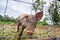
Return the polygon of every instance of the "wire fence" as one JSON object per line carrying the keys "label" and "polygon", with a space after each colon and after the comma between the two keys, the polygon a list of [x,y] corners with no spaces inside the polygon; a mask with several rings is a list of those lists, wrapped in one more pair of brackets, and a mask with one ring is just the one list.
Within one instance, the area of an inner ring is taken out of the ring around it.
{"label": "wire fence", "polygon": [[[3,38],[0,40],[6,40],[6,38],[12,38],[16,38],[16,36],[4,36],[4,35],[5,31],[4,33],[5,27],[5,23],[6,19],[3,18],[3,23],[4,21],[3,28],[3,32],[2,30],[3,33],[2,34],[3,36],[0,36],[0,38]],[[8,4],[8,0],[7,0],[6,5],[6,6],[4,13],[4,17],[5,15],[7,10]],[[15,0],[12,0],[14,1],[21,2],[21,3],[25,3],[33,5],[32,3],[25,2],[21,1],[17,0],[19,1]],[[53,29],[47,29],[49,30],[39,35],[46,34],[48,32],[49,32]],[[58,37],[58,39],[57,38],[55,39],[55,37],[51,40],[59,40],[60,40],[60,37]],[[38,36],[29,36],[30,37],[37,38],[41,38]],[[28,36],[21,36],[23,38],[28,38]],[[32,7],[31,9],[31,15],[32,13]],[[7,20],[9,20],[8,18]],[[9,40],[10,39],[8,39],[8,40]]]}

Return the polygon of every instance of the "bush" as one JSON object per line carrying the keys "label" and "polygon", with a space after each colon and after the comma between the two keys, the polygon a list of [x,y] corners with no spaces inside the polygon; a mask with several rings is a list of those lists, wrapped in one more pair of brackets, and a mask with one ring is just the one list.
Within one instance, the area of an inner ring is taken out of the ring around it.
{"label": "bush", "polygon": [[38,26],[49,25],[47,23],[43,21],[44,22],[37,22],[37,26]]}

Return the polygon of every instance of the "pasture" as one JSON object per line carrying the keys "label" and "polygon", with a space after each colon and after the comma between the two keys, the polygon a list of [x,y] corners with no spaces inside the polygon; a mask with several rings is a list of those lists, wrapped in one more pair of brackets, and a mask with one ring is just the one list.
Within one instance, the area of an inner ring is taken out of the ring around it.
{"label": "pasture", "polygon": [[[37,26],[34,32],[33,36],[36,36],[40,38],[48,38],[49,36],[57,36],[58,37],[60,36],[60,27],[57,27],[57,26]],[[16,38],[18,34],[18,32],[17,32],[17,26],[16,25],[4,25],[4,26],[0,25],[0,40],[6,39],[5,40],[16,40]],[[25,29],[23,33],[23,36],[26,36],[26,32],[25,31],[27,30]],[[29,40],[27,38],[22,38],[22,40]],[[48,31],[50,27],[51,28],[52,27],[52,30]],[[2,38],[2,36],[6,36]],[[48,32],[47,31],[48,31]]]}

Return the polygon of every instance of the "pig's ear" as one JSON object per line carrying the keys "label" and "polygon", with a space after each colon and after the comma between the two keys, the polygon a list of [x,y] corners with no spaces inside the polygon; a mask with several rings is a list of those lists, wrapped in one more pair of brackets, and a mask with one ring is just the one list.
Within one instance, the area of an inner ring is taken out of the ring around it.
{"label": "pig's ear", "polygon": [[43,11],[41,12],[39,12],[35,14],[36,20],[39,21],[40,21],[43,16]]}

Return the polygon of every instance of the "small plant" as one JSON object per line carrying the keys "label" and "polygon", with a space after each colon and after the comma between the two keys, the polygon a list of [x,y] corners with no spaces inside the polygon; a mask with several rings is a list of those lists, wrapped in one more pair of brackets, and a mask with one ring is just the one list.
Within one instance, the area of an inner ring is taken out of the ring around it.
{"label": "small plant", "polygon": [[47,21],[46,23],[46,17],[42,23],[44,25],[48,25]]}

